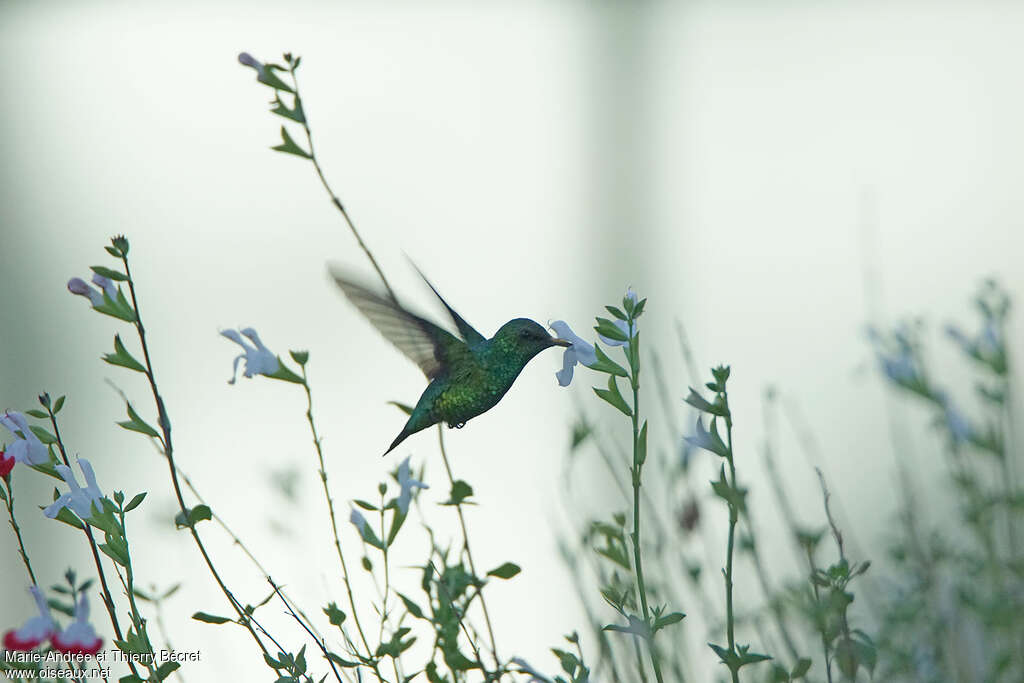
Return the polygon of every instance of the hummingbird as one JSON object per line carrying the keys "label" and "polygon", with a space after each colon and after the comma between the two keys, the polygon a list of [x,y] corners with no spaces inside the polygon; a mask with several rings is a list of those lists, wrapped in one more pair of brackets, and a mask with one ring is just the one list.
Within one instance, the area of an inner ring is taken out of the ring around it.
{"label": "hummingbird", "polygon": [[330,268],[331,276],[344,294],[381,334],[421,369],[429,381],[401,431],[384,453],[388,454],[411,435],[443,421],[451,428],[461,428],[471,419],[494,407],[504,396],[529,361],[540,352],[554,346],[569,347],[573,342],[552,336],[538,323],[526,318],[513,319],[502,325],[491,338],[485,338],[454,310],[418,268],[416,270],[443,305],[458,331],[458,336],[401,306],[394,298],[357,283],[336,268]]}

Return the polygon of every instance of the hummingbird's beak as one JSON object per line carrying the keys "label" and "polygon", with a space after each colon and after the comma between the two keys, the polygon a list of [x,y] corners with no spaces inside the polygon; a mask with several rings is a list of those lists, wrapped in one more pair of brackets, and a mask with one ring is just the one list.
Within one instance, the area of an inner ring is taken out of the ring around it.
{"label": "hummingbird's beak", "polygon": [[553,345],[564,347],[568,347],[572,346],[572,342],[568,340],[561,338],[553,338],[551,341]]}

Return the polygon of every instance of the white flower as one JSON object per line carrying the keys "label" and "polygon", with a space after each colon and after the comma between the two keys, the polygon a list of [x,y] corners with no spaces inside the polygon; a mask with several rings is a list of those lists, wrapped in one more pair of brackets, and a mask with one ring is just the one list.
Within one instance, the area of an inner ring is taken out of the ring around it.
{"label": "white flower", "polygon": [[357,510],[353,508],[350,515],[350,521],[357,529],[360,533],[364,538],[369,528],[368,523],[364,516]]}
{"label": "white flower", "polygon": [[41,465],[49,462],[49,452],[47,448],[30,429],[24,415],[18,412],[9,411],[0,416],[0,423],[13,433],[20,432],[21,436],[16,438],[15,442],[6,448],[7,457],[13,456],[16,461],[30,465]]}
{"label": "white flower", "polygon": [[55,649],[65,653],[88,654],[97,654],[102,644],[102,639],[98,637],[94,629],[88,622],[89,607],[86,594],[82,593],[80,598],[75,607],[74,619],[67,628],[52,636],[52,643]]}
{"label": "white flower", "polygon": [[56,632],[56,626],[52,618],[45,598],[41,590],[33,584],[29,589],[36,603],[40,615],[30,618],[20,628],[9,631],[3,637],[3,647],[9,650],[28,651],[32,650],[51,637]]}
{"label": "white flower", "polygon": [[[234,330],[224,330],[220,334],[242,346],[244,353],[236,357],[233,366],[233,375],[228,384],[234,384],[236,380],[239,361],[245,359],[244,377],[251,378],[256,374],[271,375],[278,371],[280,364],[275,354],[265,347],[253,328],[246,328],[241,330],[241,334]],[[251,346],[242,339],[243,334],[255,345]]]}
{"label": "white flower", "polygon": [[595,350],[592,345],[576,335],[565,321],[557,320],[548,325],[556,334],[560,338],[571,342],[571,346],[566,347],[563,357],[563,369],[555,374],[561,387],[568,386],[572,382],[574,368],[577,363],[587,366],[591,366],[597,362]]}
{"label": "white flower", "polygon": [[69,508],[82,519],[86,520],[93,515],[92,506],[94,502],[98,511],[102,512],[104,495],[97,485],[96,477],[90,462],[83,458],[78,458],[77,462],[85,478],[86,487],[82,488],[77,481],[71,469],[65,465],[57,465],[56,470],[69,486],[69,492],[62,495],[49,506],[43,510],[45,516],[52,519],[56,517],[60,510],[65,507]]}
{"label": "white flower", "polygon": [[100,291],[94,288],[80,278],[73,278],[67,283],[68,290],[74,294],[83,296],[89,299],[94,309],[105,302],[104,293],[113,301],[117,301],[117,289],[112,280],[95,273],[92,278],[93,283],[99,286],[103,291]]}
{"label": "white flower", "polygon": [[398,505],[402,515],[407,514],[413,491],[414,488],[425,489],[430,487],[425,484],[411,477],[410,456],[405,459],[398,469],[397,480],[401,488],[400,494],[398,498]]}

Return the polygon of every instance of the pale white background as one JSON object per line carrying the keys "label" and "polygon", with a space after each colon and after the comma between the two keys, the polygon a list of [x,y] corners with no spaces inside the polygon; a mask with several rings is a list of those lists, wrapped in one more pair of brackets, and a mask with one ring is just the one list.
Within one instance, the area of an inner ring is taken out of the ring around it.
{"label": "pale white background", "polygon": [[[685,320],[700,364],[732,363],[738,448],[751,454],[740,475],[757,478],[762,389],[773,383],[800,403],[824,450],[822,465],[864,539],[890,518],[892,458],[883,399],[862,334],[867,318],[924,313],[933,324],[969,316],[967,300],[982,276],[997,275],[1013,293],[1020,293],[1021,134],[1019,7],[998,3],[641,3],[624,9],[589,3],[108,3],[0,4],[0,72],[5,89],[0,267],[3,323],[0,408],[26,409],[40,390],[68,394],[63,432],[73,451],[94,460],[104,490],[151,491],[132,528],[141,583],[186,583],[166,613],[174,646],[205,652],[188,681],[267,676],[242,632],[188,621],[195,610],[227,613],[187,536],[167,528],[173,505],[164,467],[149,444],[113,426],[124,413],[109,377],[151,414],[141,379],[98,362],[123,324],[93,313],[63,285],[108,258],[101,248],[112,233],[128,233],[142,307],[181,462],[209,501],[310,611],[342,599],[299,388],[261,379],[226,385],[237,348],[216,334],[225,327],[253,325],[272,349],[307,348],[335,500],[368,497],[399,458],[378,458],[403,421],[386,400],[414,401],[424,383],[417,370],[379,337],[327,283],[326,260],[371,273],[305,162],[269,151],[282,121],[264,110],[270,92],[234,60],[241,49],[268,59],[287,49],[303,56],[302,87],[325,171],[403,297],[437,312],[401,254],[413,257],[464,316],[489,335],[509,317],[564,318],[579,330],[630,283],[650,298],[644,342],[660,347],[677,398],[686,392],[672,321]],[[478,492],[469,521],[481,570],[515,559],[525,572],[489,595],[501,650],[554,669],[546,649],[584,623],[556,551],[556,533],[567,528],[559,475],[575,404],[594,400],[582,382],[566,392],[553,379],[560,357],[554,350],[534,360],[499,407],[448,438],[454,467]],[[67,565],[90,568],[77,536],[34,513],[51,486],[20,472],[19,510],[41,582],[55,583]],[[441,530],[453,531],[433,435],[426,431],[398,449],[428,467],[426,507]],[[30,614],[11,537],[3,539],[2,629]],[[204,532],[226,572],[250,602],[266,594],[259,577],[212,525]],[[807,461],[792,448],[781,453],[801,512],[820,517],[820,502]],[[289,504],[270,485],[270,472],[298,469],[301,503]],[[777,522],[767,496],[754,491],[770,535]],[[920,435],[922,414],[910,408],[899,415]],[[351,565],[358,564],[358,545],[345,522]],[[286,633],[291,624],[270,607],[266,618]],[[400,579],[415,584],[417,572],[399,568]]]}

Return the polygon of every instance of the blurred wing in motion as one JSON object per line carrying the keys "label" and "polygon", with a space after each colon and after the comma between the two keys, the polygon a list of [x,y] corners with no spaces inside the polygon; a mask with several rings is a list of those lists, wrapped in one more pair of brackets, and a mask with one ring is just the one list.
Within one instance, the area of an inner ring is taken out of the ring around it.
{"label": "blurred wing in motion", "polygon": [[424,281],[442,303],[455,324],[457,329],[468,345],[472,348],[481,342],[485,341],[485,337],[482,335],[458,314],[445,300],[434,286],[426,277],[420,269],[410,259],[410,263]]}
{"label": "blurred wing in motion", "polygon": [[330,268],[331,277],[346,296],[382,335],[420,368],[429,379],[433,379],[444,372],[454,362],[471,355],[466,344],[444,329],[404,309],[388,297],[354,282],[334,268]]}

